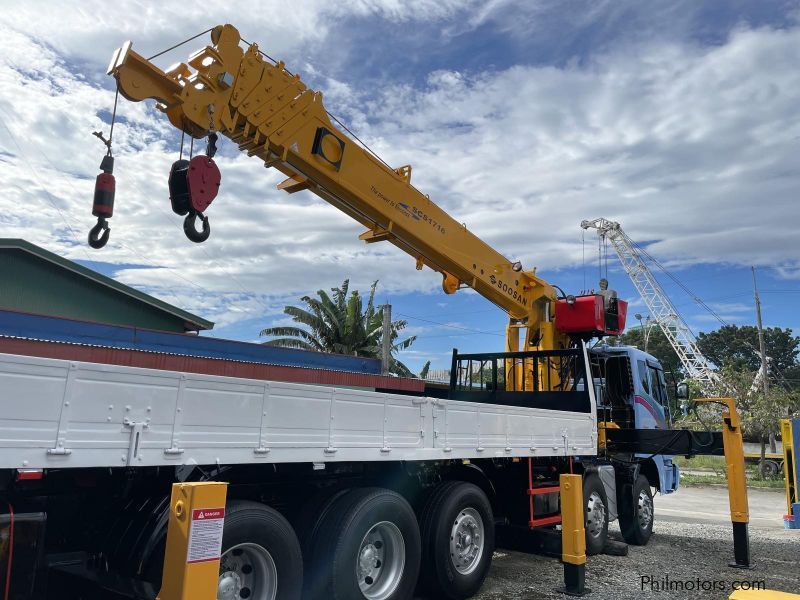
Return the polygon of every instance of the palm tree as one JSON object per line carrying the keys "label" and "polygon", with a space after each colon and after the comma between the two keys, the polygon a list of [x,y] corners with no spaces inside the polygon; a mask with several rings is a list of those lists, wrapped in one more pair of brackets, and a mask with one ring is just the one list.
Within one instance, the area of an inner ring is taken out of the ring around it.
{"label": "palm tree", "polygon": [[[289,326],[264,328],[259,335],[275,338],[264,342],[266,345],[377,358],[381,358],[382,338],[383,306],[376,307],[374,301],[378,280],[372,284],[365,311],[363,307],[363,301],[358,291],[349,292],[349,280],[345,280],[340,287],[331,288],[332,296],[323,290],[317,290],[318,299],[306,295],[300,299],[307,307],[286,306],[283,312],[303,327]],[[404,319],[391,322],[392,354],[411,347],[417,336],[398,341],[400,331],[408,325]],[[413,373],[401,362],[392,356],[390,362],[390,372],[405,377],[414,377]]]}

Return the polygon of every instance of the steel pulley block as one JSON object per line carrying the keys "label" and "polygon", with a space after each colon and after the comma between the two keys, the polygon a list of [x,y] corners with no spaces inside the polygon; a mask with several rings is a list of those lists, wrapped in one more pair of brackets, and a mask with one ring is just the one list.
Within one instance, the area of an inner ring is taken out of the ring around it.
{"label": "steel pulley block", "polygon": [[221,174],[219,169],[212,158],[203,155],[199,155],[192,158],[189,163],[186,179],[192,207],[195,211],[201,213],[207,209],[218,193],[221,181]]}
{"label": "steel pulley block", "polygon": [[187,175],[189,167],[189,161],[181,159],[173,163],[170,172],[168,184],[172,209],[178,215],[183,216],[187,214],[191,207],[191,202],[187,179]]}

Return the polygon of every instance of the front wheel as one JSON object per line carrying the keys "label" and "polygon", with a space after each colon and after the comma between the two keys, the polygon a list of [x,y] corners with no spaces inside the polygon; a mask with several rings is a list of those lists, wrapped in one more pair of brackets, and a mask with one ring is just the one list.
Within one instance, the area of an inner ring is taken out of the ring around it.
{"label": "front wheel", "polygon": [[605,547],[608,535],[608,504],[605,489],[597,473],[590,473],[583,478],[583,491],[585,514],[586,555],[596,555],[601,553]]}
{"label": "front wheel", "polygon": [[644,475],[639,475],[634,484],[632,501],[629,507],[627,502],[622,504],[619,519],[620,527],[624,540],[630,545],[646,545],[652,534],[654,519],[654,510],[653,497],[648,479]]}

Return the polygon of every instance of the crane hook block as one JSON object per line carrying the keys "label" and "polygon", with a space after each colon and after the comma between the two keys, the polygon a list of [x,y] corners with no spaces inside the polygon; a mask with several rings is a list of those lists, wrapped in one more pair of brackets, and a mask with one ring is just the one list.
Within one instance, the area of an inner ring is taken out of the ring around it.
{"label": "crane hook block", "polygon": [[[170,200],[173,212],[179,215],[185,216],[183,229],[188,239],[196,243],[204,242],[210,236],[210,226],[209,219],[203,213],[208,207],[217,195],[221,181],[221,175],[219,169],[211,157],[199,155],[187,160],[182,159],[174,162],[170,170],[169,183]],[[198,216],[202,223],[202,230],[197,230],[196,221]]]}
{"label": "crane hook block", "polygon": [[97,217],[97,224],[90,230],[88,242],[92,248],[99,249],[105,246],[109,238],[110,231],[106,219],[113,216],[115,193],[115,179],[113,173],[114,158],[107,154],[103,159],[100,166],[102,172],[97,176],[95,185],[92,214]]}
{"label": "crane hook block", "polygon": [[191,208],[200,213],[205,211],[217,195],[221,181],[221,175],[219,169],[212,158],[202,155],[198,155],[190,159],[186,176],[186,182],[190,197]]}
{"label": "crane hook block", "polygon": [[[210,226],[209,219],[200,212],[191,210],[184,220],[184,233],[190,241],[197,243],[201,243],[207,240],[210,235]],[[198,216],[203,224],[202,231],[197,230],[195,225]]]}
{"label": "crane hook block", "polygon": [[191,200],[188,186],[187,177],[189,166],[189,161],[183,159],[173,162],[171,168],[168,183],[171,204],[173,212],[181,216],[187,215],[191,207]]}

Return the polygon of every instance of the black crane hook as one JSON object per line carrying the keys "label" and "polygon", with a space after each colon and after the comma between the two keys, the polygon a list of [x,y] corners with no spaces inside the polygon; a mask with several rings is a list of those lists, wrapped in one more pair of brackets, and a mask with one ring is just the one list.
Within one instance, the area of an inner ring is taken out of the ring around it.
{"label": "black crane hook", "polygon": [[[183,227],[184,232],[188,239],[196,243],[202,243],[208,239],[211,231],[208,217],[204,216],[201,212],[192,210],[185,218]],[[196,229],[196,219],[199,217],[203,224],[201,232]]]}
{"label": "black crane hook", "polygon": [[98,217],[97,223],[90,231],[88,237],[88,244],[94,249],[101,249],[106,245],[109,239],[110,229],[105,218],[103,217]]}

